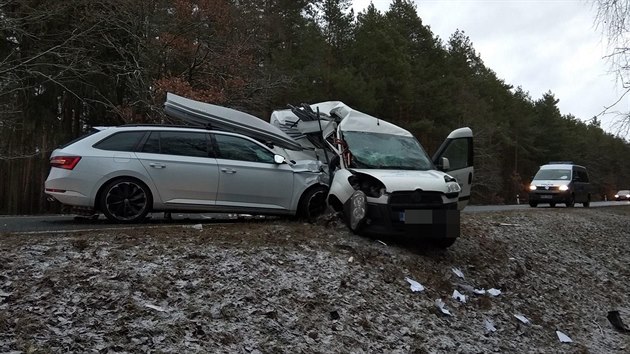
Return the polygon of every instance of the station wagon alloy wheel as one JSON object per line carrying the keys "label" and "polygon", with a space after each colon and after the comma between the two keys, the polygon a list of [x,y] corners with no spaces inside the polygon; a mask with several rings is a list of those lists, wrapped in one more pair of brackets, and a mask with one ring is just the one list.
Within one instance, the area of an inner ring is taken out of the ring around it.
{"label": "station wagon alloy wheel", "polygon": [[101,205],[101,209],[107,218],[114,221],[131,223],[143,220],[149,211],[150,199],[150,195],[145,186],[137,182],[130,179],[120,179],[111,182],[107,185],[102,195]]}

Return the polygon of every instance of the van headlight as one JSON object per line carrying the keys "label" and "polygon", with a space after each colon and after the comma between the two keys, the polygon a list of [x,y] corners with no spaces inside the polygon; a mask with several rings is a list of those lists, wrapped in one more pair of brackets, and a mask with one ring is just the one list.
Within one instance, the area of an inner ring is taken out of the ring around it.
{"label": "van headlight", "polygon": [[445,194],[447,198],[456,198],[461,191],[461,187],[455,178],[449,175],[444,175],[444,179],[446,183],[446,192]]}
{"label": "van headlight", "polygon": [[529,188],[532,192],[533,191],[537,189],[537,186],[534,184],[530,184]]}
{"label": "van headlight", "polygon": [[567,191],[569,189],[567,185],[561,185],[559,188],[560,191]]}

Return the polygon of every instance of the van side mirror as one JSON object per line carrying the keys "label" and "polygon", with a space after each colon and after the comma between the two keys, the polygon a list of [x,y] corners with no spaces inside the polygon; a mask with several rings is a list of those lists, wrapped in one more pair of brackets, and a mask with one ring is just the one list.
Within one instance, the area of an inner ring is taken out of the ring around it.
{"label": "van side mirror", "polygon": [[449,158],[443,157],[438,161],[436,168],[437,166],[438,170],[445,172],[449,170],[450,168],[450,164],[448,159]]}

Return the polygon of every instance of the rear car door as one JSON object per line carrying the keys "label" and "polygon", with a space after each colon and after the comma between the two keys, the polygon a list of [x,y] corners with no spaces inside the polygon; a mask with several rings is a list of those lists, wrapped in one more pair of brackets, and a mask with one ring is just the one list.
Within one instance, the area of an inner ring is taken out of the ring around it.
{"label": "rear car door", "polygon": [[218,182],[218,167],[215,158],[210,155],[209,134],[201,132],[171,131],[153,131],[141,149],[136,153],[154,183],[163,203],[173,206],[210,206],[215,205]]}
{"label": "rear car door", "polygon": [[260,144],[254,141],[241,136],[228,134],[214,133],[213,137],[217,152],[217,160],[220,176],[217,197],[217,205],[247,209],[252,208],[260,210],[290,210],[293,193],[293,187],[294,181],[292,168],[286,163],[279,164],[274,162],[274,153]]}
{"label": "rear car door", "polygon": [[461,188],[458,203],[458,209],[462,211],[469,202],[474,171],[474,166],[473,161],[474,157],[473,146],[473,134],[469,127],[460,128],[451,132],[432,158],[436,165],[441,165],[441,161],[442,157],[446,157],[449,161],[449,169],[445,172],[456,178]]}

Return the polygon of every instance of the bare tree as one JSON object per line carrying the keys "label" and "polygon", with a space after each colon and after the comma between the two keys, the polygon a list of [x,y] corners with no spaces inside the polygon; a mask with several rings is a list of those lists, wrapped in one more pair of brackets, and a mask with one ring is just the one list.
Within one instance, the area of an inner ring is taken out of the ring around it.
{"label": "bare tree", "polygon": [[624,91],[617,100],[603,110],[599,115],[608,114],[615,114],[620,118],[615,124],[617,130],[619,135],[626,136],[630,131],[630,112],[624,112],[613,109],[614,107],[630,94],[630,1],[626,0],[596,0],[593,6],[597,9],[596,18],[596,23],[601,29],[604,35],[608,39],[608,44],[611,50],[607,57],[610,61],[612,70],[615,72],[617,79]]}

